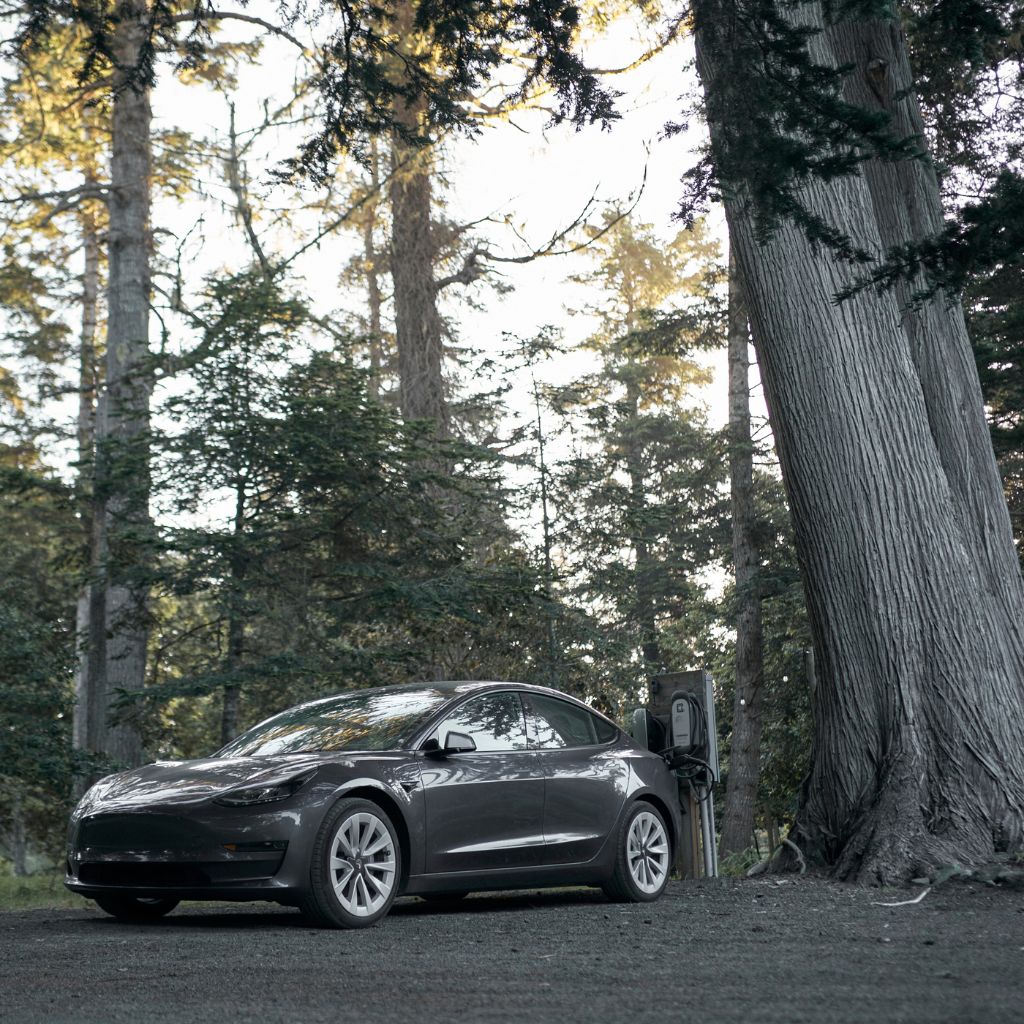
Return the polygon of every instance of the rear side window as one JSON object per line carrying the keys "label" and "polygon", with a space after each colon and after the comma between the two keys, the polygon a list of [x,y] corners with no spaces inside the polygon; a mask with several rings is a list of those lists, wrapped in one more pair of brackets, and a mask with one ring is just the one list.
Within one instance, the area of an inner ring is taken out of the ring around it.
{"label": "rear side window", "polygon": [[614,726],[583,708],[559,699],[531,693],[528,698],[532,714],[532,737],[534,747],[542,749],[599,745],[609,742],[615,738],[617,731]]}

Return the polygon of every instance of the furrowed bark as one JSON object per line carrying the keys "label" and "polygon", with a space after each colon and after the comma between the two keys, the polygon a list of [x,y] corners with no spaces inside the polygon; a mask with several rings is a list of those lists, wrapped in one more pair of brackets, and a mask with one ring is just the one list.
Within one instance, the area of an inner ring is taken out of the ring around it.
{"label": "furrowed bark", "polygon": [[[448,435],[449,415],[444,392],[442,322],[437,306],[437,291],[434,270],[436,247],[431,221],[433,168],[429,148],[407,144],[396,132],[391,141],[392,172],[389,187],[392,221],[390,261],[394,295],[400,407],[405,419],[432,421],[440,437]],[[426,107],[422,100],[408,100],[398,97],[394,104],[395,121],[412,134],[422,133]],[[415,11],[413,3],[408,0],[401,4],[396,15],[397,29],[407,39],[411,36]]]}
{"label": "furrowed bark", "polygon": [[[928,405],[896,296],[862,292],[837,305],[832,298],[852,285],[855,272],[813,248],[793,224],[785,224],[760,246],[740,182],[729,182],[725,199],[792,513],[816,651],[815,736],[811,770],[794,830],[797,843],[840,876],[891,883],[934,864],[983,860],[999,847],[1020,847],[1024,826],[1024,744],[1022,738],[1024,668],[1006,631],[1006,611],[981,582],[977,548],[965,542],[960,509],[932,432]],[[880,251],[881,239],[867,182],[858,175],[807,185],[801,197],[811,209],[869,251]],[[706,0],[696,5],[698,68],[709,104],[713,146],[732,83],[718,77],[732,24],[725,0]],[[834,60],[823,35],[810,41],[819,62]],[[822,25],[819,6],[811,3],[798,9],[814,28]]]}
{"label": "furrowed bark", "polygon": [[764,676],[761,605],[758,576],[758,553],[754,533],[753,467],[749,399],[749,334],[747,314],[735,259],[731,257],[729,272],[728,351],[729,385],[730,494],[732,519],[732,549],[736,595],[736,645],[732,735],[729,751],[729,774],[720,840],[721,856],[746,850],[752,843],[759,778]]}
{"label": "furrowed bark", "polygon": [[[382,326],[382,298],[380,286],[380,274],[375,237],[377,218],[377,201],[369,202],[363,227],[364,269],[368,306],[368,334],[370,377],[368,387],[369,396],[375,400],[379,397],[381,379],[383,339]],[[371,141],[370,185],[376,195],[380,192],[379,158],[376,139]]]}
{"label": "furrowed bark", "polygon": [[83,546],[87,553],[85,582],[78,597],[76,611],[76,634],[75,701],[72,735],[74,749],[98,750],[97,726],[103,690],[98,691],[90,672],[90,613],[97,551],[95,493],[93,482],[95,447],[97,380],[96,338],[100,279],[100,240],[94,212],[86,204],[80,219],[84,255],[81,298],[82,316],[79,343],[77,435],[77,470],[76,495],[82,529]]}
{"label": "furrowed bark", "polygon": [[109,210],[108,333],[106,357],[106,386],[98,442],[104,446],[107,546],[106,626],[108,635],[106,657],[107,736],[104,749],[114,760],[131,765],[141,763],[142,749],[137,713],[132,708],[110,716],[120,690],[139,691],[144,685],[149,619],[146,575],[151,527],[149,512],[149,403],[152,384],[149,362],[151,117],[149,90],[136,76],[149,13],[144,0],[130,0],[122,9],[113,45],[118,67],[112,110],[112,150]]}
{"label": "furrowed bark", "polygon": [[[1013,540],[1012,526],[986,420],[979,378],[961,304],[955,297],[942,293],[920,303],[913,299],[926,283],[922,276],[898,282],[895,293],[928,411],[929,422],[967,542],[976,550],[980,585],[989,588],[1005,609],[1008,633],[1020,644],[1024,641],[1024,580]],[[894,161],[871,160],[863,167],[882,244],[887,250],[909,242],[919,242],[940,232],[945,224],[938,181],[927,151],[924,122],[917,102],[904,34],[895,11],[892,19],[842,20],[827,31],[837,61],[854,69],[846,78],[844,92],[848,101],[871,110],[882,110],[890,115],[894,135],[919,139],[921,159]]]}

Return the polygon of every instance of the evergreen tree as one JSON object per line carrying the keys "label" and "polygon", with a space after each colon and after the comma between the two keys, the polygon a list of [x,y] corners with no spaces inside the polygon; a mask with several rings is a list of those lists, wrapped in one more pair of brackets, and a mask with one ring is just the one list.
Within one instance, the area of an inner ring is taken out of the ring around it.
{"label": "evergreen tree", "polygon": [[690,388],[707,378],[690,354],[713,336],[722,316],[715,290],[714,246],[701,229],[680,233],[668,246],[660,242],[649,227],[624,218],[593,246],[595,269],[577,279],[600,287],[606,299],[596,311],[601,327],[588,343],[600,357],[601,369],[552,396],[556,410],[579,417],[582,436],[575,454],[556,467],[553,492],[558,515],[554,546],[562,551],[560,571],[576,603],[594,607],[608,630],[618,638],[620,655],[604,668],[632,693],[667,664],[658,639],[664,622],[700,597],[699,573],[711,562],[715,519],[722,514],[722,453],[701,412],[685,405]]}

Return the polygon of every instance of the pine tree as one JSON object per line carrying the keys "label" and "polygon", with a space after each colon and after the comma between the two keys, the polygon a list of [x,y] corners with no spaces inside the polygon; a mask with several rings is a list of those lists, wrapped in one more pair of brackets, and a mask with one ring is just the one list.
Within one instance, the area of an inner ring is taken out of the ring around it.
{"label": "pine tree", "polygon": [[[720,451],[700,412],[684,406],[689,388],[707,377],[691,356],[713,333],[720,316],[715,296],[714,246],[702,228],[680,234],[668,245],[663,244],[648,226],[622,219],[593,245],[596,268],[576,279],[599,287],[607,298],[596,311],[601,327],[588,343],[600,356],[600,370],[553,395],[556,410],[572,412],[582,420],[583,438],[578,451],[555,471],[554,497],[559,519],[555,540],[568,562],[560,571],[569,578],[576,600],[601,608],[611,630],[619,635],[625,663],[608,669],[626,678],[656,674],[666,666],[659,640],[663,620],[700,594],[694,577],[711,558],[712,521],[719,512]],[[627,667],[639,654],[642,664]]]}

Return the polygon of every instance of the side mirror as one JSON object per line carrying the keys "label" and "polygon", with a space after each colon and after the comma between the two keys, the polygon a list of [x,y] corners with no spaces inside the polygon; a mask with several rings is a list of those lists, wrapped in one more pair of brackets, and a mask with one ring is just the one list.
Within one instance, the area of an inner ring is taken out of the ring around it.
{"label": "side mirror", "polygon": [[470,735],[452,731],[448,733],[445,738],[443,750],[445,755],[472,752],[477,749],[475,742]]}
{"label": "side mirror", "polygon": [[475,742],[470,735],[452,731],[446,735],[443,748],[435,737],[428,738],[419,749],[430,757],[443,757],[454,754],[474,752],[477,748]]}

